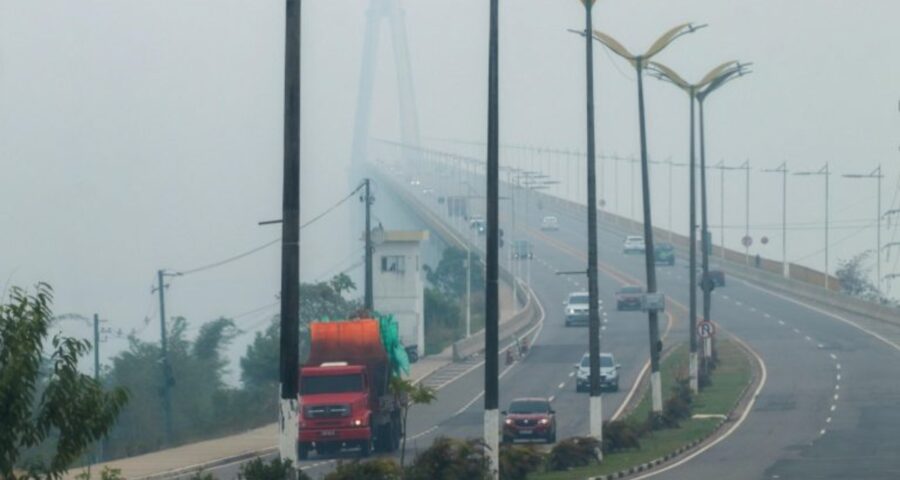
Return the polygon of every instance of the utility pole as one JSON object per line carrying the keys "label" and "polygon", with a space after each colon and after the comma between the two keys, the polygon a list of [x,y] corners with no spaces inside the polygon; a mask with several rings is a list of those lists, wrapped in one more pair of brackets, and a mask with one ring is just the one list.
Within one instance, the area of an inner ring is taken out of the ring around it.
{"label": "utility pole", "polygon": [[881,239],[881,226],[883,218],[895,213],[893,210],[882,214],[881,194],[883,174],[881,164],[877,168],[868,174],[846,174],[842,176],[846,178],[867,179],[873,178],[877,180],[876,220],[876,286],[879,292],[882,290],[881,259],[881,254],[883,249],[887,248],[887,246],[882,246]]}
{"label": "utility pole", "polygon": [[490,0],[489,13],[488,120],[487,122],[486,205],[487,209],[485,311],[485,352],[484,439],[490,461],[491,479],[499,479],[499,357],[499,304],[498,291],[499,217],[498,213],[499,201],[498,181],[499,163],[499,0]]}
{"label": "utility pole", "polygon": [[302,1],[298,0],[285,0],[286,11],[285,44],[283,143],[283,197],[280,316],[280,358],[279,445],[280,458],[298,464],[296,441],[298,434],[297,406],[299,355],[299,274],[300,152],[300,129],[301,79],[300,74]]}
{"label": "utility pole", "polygon": [[363,200],[365,203],[365,288],[364,300],[365,308],[370,313],[374,311],[373,282],[373,251],[371,225],[371,206],[374,202],[370,192],[370,178],[364,179],[364,196]]}
{"label": "utility pole", "polygon": [[595,0],[582,0],[585,10],[585,20],[586,94],[587,149],[586,156],[587,169],[588,263],[587,268],[589,303],[589,337],[588,341],[589,351],[589,380],[590,384],[589,427],[590,435],[602,443],[602,396],[600,382],[600,328],[598,270],[597,191],[595,156],[595,111],[594,98],[593,35],[592,8]]}
{"label": "utility pole", "polygon": [[810,171],[796,172],[793,174],[800,176],[824,176],[825,180],[825,224],[824,265],[824,286],[827,291],[830,287],[829,260],[829,203],[830,198],[829,193],[830,175],[829,164],[827,161],[822,168],[816,171]]}
{"label": "utility pole", "polygon": [[158,285],[155,291],[158,292],[159,300],[161,342],[162,386],[162,393],[164,420],[164,429],[165,435],[164,439],[165,445],[170,445],[172,440],[171,387],[173,383],[171,368],[168,356],[168,348],[165,307],[165,288],[167,287],[164,282],[164,277],[179,275],[176,273],[170,273],[163,270],[158,270]]}
{"label": "utility pole", "polygon": [[783,182],[782,209],[782,267],[784,279],[790,279],[790,265],[787,259],[787,227],[787,195],[786,191],[787,187],[787,176],[788,172],[787,163],[783,162],[781,165],[774,169],[763,169],[762,172],[771,173],[781,173]]}

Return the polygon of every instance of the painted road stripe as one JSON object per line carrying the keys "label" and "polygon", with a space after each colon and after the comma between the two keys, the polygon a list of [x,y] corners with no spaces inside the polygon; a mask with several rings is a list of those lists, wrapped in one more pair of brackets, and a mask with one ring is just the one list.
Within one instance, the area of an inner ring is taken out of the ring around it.
{"label": "painted road stripe", "polygon": [[565,384],[565,382],[563,382],[559,384],[558,387],[560,389],[564,388]]}
{"label": "painted road stripe", "polygon": [[837,360],[837,356],[835,354],[831,353],[829,354],[830,356],[833,360]]}

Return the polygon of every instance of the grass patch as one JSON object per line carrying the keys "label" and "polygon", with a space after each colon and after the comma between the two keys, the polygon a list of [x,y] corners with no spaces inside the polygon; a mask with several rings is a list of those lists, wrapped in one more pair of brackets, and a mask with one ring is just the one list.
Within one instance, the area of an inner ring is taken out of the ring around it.
{"label": "grass patch", "polygon": [[[679,428],[654,431],[640,438],[641,448],[636,450],[606,454],[603,463],[566,471],[538,473],[527,476],[531,480],[572,480],[613,473],[663,456],[697,439],[702,438],[714,431],[720,420],[714,419],[692,419],[683,421]],[[719,365],[712,375],[712,383],[693,398],[693,414],[727,414],[735,404],[746,387],[751,382],[752,369],[749,359],[733,341],[723,339],[718,342]],[[686,376],[688,365],[688,351],[686,346],[679,346],[661,363],[661,373],[664,395],[668,395],[677,377]],[[650,409],[650,391],[645,391],[639,404],[624,420],[628,422],[641,423],[646,419]]]}

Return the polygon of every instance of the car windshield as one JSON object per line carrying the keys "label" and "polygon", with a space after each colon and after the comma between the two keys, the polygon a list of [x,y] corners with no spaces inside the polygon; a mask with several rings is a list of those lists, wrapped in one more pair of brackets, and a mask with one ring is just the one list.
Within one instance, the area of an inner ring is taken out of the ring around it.
{"label": "car windshield", "polygon": [[573,295],[569,297],[568,303],[571,304],[588,304],[589,302],[589,296],[587,295]]}
{"label": "car windshield", "polygon": [[[601,368],[606,368],[614,366],[613,358],[608,355],[600,355],[600,364]],[[581,367],[588,368],[590,365],[590,359],[588,355],[584,355],[581,362]]]}
{"label": "car windshield", "polygon": [[359,374],[349,374],[345,375],[331,375],[325,376],[313,375],[301,376],[300,391],[301,395],[307,395],[331,393],[345,393],[362,391],[363,385],[362,376]]}
{"label": "car windshield", "polygon": [[512,414],[522,414],[543,413],[547,413],[550,409],[549,402],[542,400],[518,400],[511,403],[509,407],[508,412]]}

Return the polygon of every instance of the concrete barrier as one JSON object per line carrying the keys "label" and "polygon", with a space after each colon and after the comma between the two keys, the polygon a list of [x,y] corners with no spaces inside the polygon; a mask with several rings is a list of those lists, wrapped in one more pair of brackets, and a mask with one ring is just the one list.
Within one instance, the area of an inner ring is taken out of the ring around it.
{"label": "concrete barrier", "polygon": [[[763,287],[779,291],[806,301],[844,312],[863,316],[889,324],[900,326],[900,308],[884,305],[850,296],[837,290],[839,282],[833,275],[830,279],[831,289],[826,290],[823,285],[825,277],[823,273],[802,265],[790,264],[791,279],[787,279],[781,273],[782,262],[761,258],[759,268],[748,266],[744,253],[715,246],[710,259],[726,273]],[[599,221],[626,234],[643,234],[642,223],[607,212],[599,211]],[[654,236],[658,239],[665,239],[673,244],[681,255],[686,258],[690,244],[688,237],[672,233],[664,229],[654,227]],[[534,192],[548,202],[552,202],[577,216],[586,215],[586,206],[578,203],[552,196],[539,192]]]}

